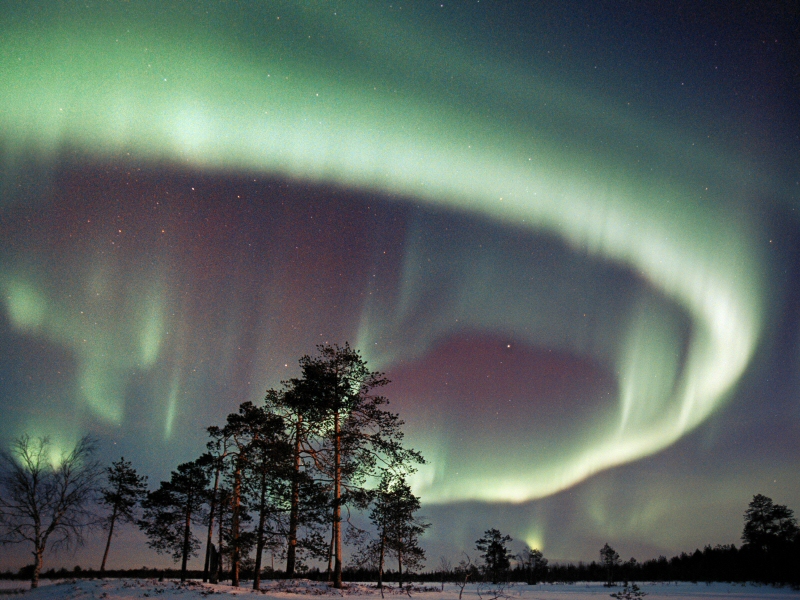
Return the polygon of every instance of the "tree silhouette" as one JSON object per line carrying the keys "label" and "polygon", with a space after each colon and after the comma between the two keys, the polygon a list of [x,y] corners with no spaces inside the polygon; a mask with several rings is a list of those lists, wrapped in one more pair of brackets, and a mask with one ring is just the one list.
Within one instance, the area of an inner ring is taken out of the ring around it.
{"label": "tree silhouette", "polygon": [[[206,582],[210,579],[212,583],[218,582],[221,569],[222,545],[214,552],[212,540],[215,520],[219,520],[222,512],[220,482],[228,453],[229,440],[223,436],[221,430],[217,427],[211,427],[207,429],[212,439],[207,444],[207,452],[199,459],[205,468],[209,470],[209,473],[213,472],[214,480],[213,486],[210,492],[209,505],[207,520],[206,548],[202,581]],[[216,565],[212,564],[212,556],[217,559]],[[217,569],[212,568],[217,565]]]}
{"label": "tree silhouette", "polygon": [[138,475],[130,462],[121,457],[119,461],[113,462],[111,466],[106,469],[107,484],[100,491],[100,503],[109,509],[110,513],[104,520],[103,527],[109,532],[100,568],[100,573],[105,570],[108,554],[116,523],[134,523],[136,519],[135,510],[137,505],[147,496],[147,477]]}
{"label": "tree silhouette", "polygon": [[383,574],[387,555],[392,554],[397,558],[399,582],[402,587],[403,567],[409,572],[419,568],[424,561],[425,555],[424,551],[419,545],[419,538],[430,525],[414,515],[421,507],[419,498],[413,494],[410,487],[402,477],[398,477],[387,471],[385,472],[377,489],[370,493],[371,503],[370,520],[377,530],[377,538],[365,544],[361,550],[358,562],[365,563],[370,562],[377,566],[378,574],[378,587],[383,589]]}
{"label": "tree silhouette", "polygon": [[214,436],[227,441],[228,445],[227,455],[231,463],[232,470],[231,501],[231,519],[229,548],[231,553],[231,579],[233,587],[238,587],[240,582],[241,553],[249,541],[243,538],[242,525],[245,511],[242,502],[245,471],[248,467],[249,453],[252,448],[251,444],[259,438],[262,415],[259,409],[250,402],[241,404],[238,412],[229,414],[224,427],[220,430],[216,428],[209,428],[209,432]]}
{"label": "tree silhouette", "polygon": [[543,576],[546,573],[548,561],[543,555],[541,551],[537,549],[532,549],[527,546],[519,556],[523,568],[527,575],[527,583],[534,586]]}
{"label": "tree silhouette", "polygon": [[607,585],[612,586],[614,583],[614,569],[620,562],[620,556],[615,550],[606,543],[600,551],[600,563],[605,567],[607,575]]}
{"label": "tree silhouette", "polygon": [[185,582],[188,558],[195,555],[200,546],[200,541],[192,532],[193,521],[203,517],[203,510],[208,498],[208,472],[195,461],[179,465],[177,471],[173,471],[169,482],[161,482],[160,488],[148,494],[143,503],[144,515],[139,525],[149,539],[148,545],[160,554],[171,553],[175,561],[181,560],[181,582]]}
{"label": "tree silhouette", "polygon": [[744,543],[765,552],[773,550],[792,541],[798,534],[798,526],[792,510],[783,505],[773,503],[772,499],[758,493],[749,504],[744,516],[745,522],[742,537]]}
{"label": "tree silhouette", "polygon": [[476,549],[482,552],[481,556],[484,560],[484,566],[486,574],[492,581],[493,585],[497,583],[510,567],[510,563],[511,555],[505,544],[513,540],[510,536],[501,534],[499,530],[493,528],[486,531],[482,537],[476,541]]}
{"label": "tree silhouette", "polygon": [[642,591],[636,583],[630,585],[626,583],[621,592],[613,593],[609,595],[618,600],[638,600],[648,595],[646,592]]}
{"label": "tree silhouette", "polygon": [[244,415],[252,431],[251,440],[246,449],[245,460],[244,487],[258,515],[258,520],[254,534],[256,551],[254,565],[253,590],[260,590],[260,575],[264,546],[274,547],[280,533],[285,497],[292,488],[285,484],[291,479],[291,445],[285,435],[283,419],[263,409],[249,404]]}
{"label": "tree silhouette", "polygon": [[71,450],[56,454],[49,437],[35,438],[24,435],[13,441],[10,451],[0,450],[0,545],[30,542],[33,546],[34,563],[31,575],[31,588],[37,588],[45,550],[49,544],[56,548],[82,544],[84,530],[97,524],[98,520],[93,510],[102,468],[93,458],[96,446],[88,435],[80,439]]}
{"label": "tree silhouette", "polygon": [[397,415],[383,409],[389,400],[372,392],[389,382],[381,373],[369,371],[359,353],[345,343],[344,347],[319,345],[316,357],[303,356],[300,361],[302,377],[295,381],[295,391],[305,398],[310,424],[321,443],[312,453],[315,467],[327,477],[333,491],[332,536],[334,566],[332,575],[334,588],[342,588],[342,544],[341,511],[350,493],[362,490],[366,480],[377,475],[380,469],[387,468],[397,472],[413,472],[416,464],[424,463],[422,456],[417,452],[402,447],[403,434],[400,428],[403,423]]}
{"label": "tree silhouette", "polygon": [[266,392],[265,405],[266,411],[281,417],[286,428],[285,435],[290,447],[290,458],[288,502],[288,521],[286,535],[286,565],[285,574],[288,579],[294,577],[298,563],[298,552],[303,550],[320,559],[327,555],[327,548],[322,540],[321,524],[331,522],[326,518],[329,502],[326,486],[315,480],[312,460],[319,432],[310,427],[309,416],[313,399],[297,391],[297,387],[303,387],[299,379],[283,382],[280,390],[271,389]]}

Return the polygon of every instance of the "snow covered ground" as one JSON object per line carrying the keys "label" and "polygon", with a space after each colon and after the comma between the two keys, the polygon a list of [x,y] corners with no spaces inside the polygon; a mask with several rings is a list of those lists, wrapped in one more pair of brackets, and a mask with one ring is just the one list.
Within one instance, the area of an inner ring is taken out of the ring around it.
{"label": "snow covered ground", "polygon": [[[193,581],[182,586],[176,581],[95,579],[89,580],[42,581],[39,589],[24,593],[25,600],[130,600],[146,598],[158,598],[162,600],[206,600],[207,596],[218,595],[218,600],[225,600],[224,596],[235,596],[232,600],[301,600],[305,596],[358,596],[367,600],[378,600],[381,596],[372,584],[349,584],[343,592],[329,588],[324,584],[304,580],[263,582],[261,592],[253,592],[247,581],[238,589],[226,584],[214,585]],[[671,584],[643,584],[639,584],[649,600],[665,598],[679,598],[683,600],[719,599],[746,600],[800,598],[800,591],[766,586],[715,583],[710,585],[685,583]],[[620,592],[621,588],[605,588],[601,583],[580,583],[571,585],[544,584],[533,586],[519,584],[507,587],[498,600],[576,600],[610,598],[610,594]],[[423,590],[411,592],[412,600],[458,600],[458,587],[450,584],[441,592],[438,584],[428,584]],[[489,588],[471,585],[464,589],[463,600],[493,600],[496,594]],[[12,597],[10,592],[29,587],[18,581],[0,581],[0,596]],[[407,595],[396,590],[385,590],[386,598],[399,600]]]}

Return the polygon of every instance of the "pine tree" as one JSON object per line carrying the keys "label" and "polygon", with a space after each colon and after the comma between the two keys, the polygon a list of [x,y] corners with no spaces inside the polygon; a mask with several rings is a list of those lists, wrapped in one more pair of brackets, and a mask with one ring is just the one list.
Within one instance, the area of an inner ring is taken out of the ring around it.
{"label": "pine tree", "polygon": [[387,557],[393,554],[398,562],[398,570],[401,586],[404,565],[407,573],[413,571],[422,566],[425,558],[424,550],[419,546],[419,538],[430,525],[414,515],[420,508],[420,500],[413,493],[403,477],[399,477],[387,471],[383,476],[377,489],[368,494],[371,499],[370,521],[376,529],[376,538],[369,541],[361,540],[361,549],[357,556],[357,563],[374,565],[378,571],[378,587],[383,589],[383,575]]}
{"label": "pine tree", "polygon": [[112,463],[111,467],[107,467],[107,483],[100,491],[100,502],[111,512],[104,521],[104,528],[109,532],[100,568],[100,573],[105,570],[108,554],[116,523],[136,523],[136,507],[147,495],[147,477],[138,475],[130,462],[121,457],[119,461]]}
{"label": "pine tree", "polygon": [[774,504],[771,498],[757,493],[749,504],[744,516],[745,523],[742,535],[742,539],[745,544],[765,552],[778,548],[792,541],[800,532],[793,511],[784,505]]}
{"label": "pine tree", "polygon": [[412,493],[411,489],[403,477],[389,476],[388,482],[379,488],[377,501],[378,517],[383,523],[383,531],[388,549],[394,554],[398,562],[399,583],[402,587],[403,580],[403,566],[409,574],[422,567],[425,559],[425,552],[419,545],[419,538],[430,525],[414,515],[420,508],[420,499]]}
{"label": "pine tree", "polygon": [[217,545],[217,559],[216,570],[212,569],[214,565],[210,565],[210,573],[209,578],[212,583],[217,583],[222,580],[225,569],[224,564],[226,556],[230,562],[230,551],[228,543],[230,540],[230,535],[232,496],[231,489],[226,479],[220,485],[217,491],[216,498]]}
{"label": "pine tree", "polygon": [[615,550],[606,543],[600,551],[600,563],[605,567],[607,574],[607,585],[610,586],[614,584],[614,569],[620,562],[620,556]]}
{"label": "pine tree", "polygon": [[[213,473],[214,483],[210,492],[207,524],[206,548],[202,581],[217,582],[220,568],[214,570],[211,561],[212,556],[213,534],[215,520],[220,520],[218,515],[221,511],[220,500],[220,483],[226,464],[226,459],[228,455],[228,441],[222,434],[221,430],[217,427],[209,427],[208,432],[212,439],[207,444],[207,452],[201,458],[207,469]],[[216,555],[219,566],[221,562],[221,548],[217,548]]]}
{"label": "pine tree", "polygon": [[326,556],[327,548],[322,540],[321,524],[328,522],[325,517],[329,503],[325,487],[314,479],[313,462],[310,458],[314,451],[316,440],[313,428],[309,428],[310,399],[302,394],[297,393],[295,387],[299,384],[297,379],[282,383],[280,390],[268,389],[265,400],[265,410],[281,417],[286,428],[285,435],[290,446],[289,489],[286,494],[288,519],[286,535],[286,578],[294,577],[298,564],[299,552],[306,551],[316,558],[322,559]]}
{"label": "pine tree", "polygon": [[[250,543],[254,542],[257,547],[256,568],[260,568],[261,555],[264,545],[264,531],[267,511],[273,510],[267,496],[271,477],[287,477],[288,443],[283,439],[284,425],[281,418],[250,402],[246,402],[239,406],[238,412],[229,414],[223,429],[210,429],[211,434],[227,441],[231,472],[231,517],[230,540],[232,585],[238,588],[240,581],[240,570],[242,558]],[[242,524],[247,517],[245,506],[246,486],[253,483],[247,479],[257,472],[259,481],[253,503],[259,511],[259,522],[255,532],[244,532]],[[253,586],[259,586],[259,580],[257,576]],[[252,540],[246,539],[252,535]]]}
{"label": "pine tree", "polygon": [[283,507],[290,488],[287,484],[291,477],[291,445],[284,435],[285,431],[283,419],[263,409],[250,405],[247,409],[246,418],[252,431],[251,441],[246,448],[244,478],[245,493],[252,499],[251,504],[257,513],[258,520],[254,534],[255,553],[253,590],[260,590],[260,576],[263,553],[266,546],[274,547],[279,536],[284,515]]}
{"label": "pine tree", "polygon": [[619,600],[638,600],[648,595],[647,592],[642,591],[636,583],[630,585],[626,583],[621,592],[609,594],[610,596]]}
{"label": "pine tree", "polygon": [[342,587],[342,544],[341,511],[351,493],[362,491],[366,480],[377,475],[380,468],[390,468],[396,472],[413,472],[416,464],[425,463],[421,455],[402,446],[403,433],[400,428],[403,423],[397,415],[384,409],[389,400],[372,392],[390,382],[381,373],[369,371],[359,353],[346,346],[318,346],[319,355],[315,357],[304,356],[300,361],[302,376],[295,384],[295,392],[304,397],[304,405],[309,407],[309,420],[322,444],[312,454],[316,468],[325,474],[332,489],[333,519],[332,525],[333,567],[333,584],[337,589]]}
{"label": "pine tree", "polygon": [[159,489],[149,493],[143,504],[144,515],[139,525],[149,539],[148,545],[160,554],[171,553],[175,561],[181,560],[181,582],[185,582],[189,556],[195,556],[200,546],[200,541],[192,532],[193,521],[201,519],[204,515],[204,507],[208,499],[208,473],[203,466],[196,461],[179,465],[177,471],[173,471],[169,482],[161,482]]}
{"label": "pine tree", "polygon": [[521,563],[527,575],[527,584],[534,585],[542,579],[547,570],[548,561],[543,555],[541,551],[537,549],[532,549],[526,546],[520,556]]}
{"label": "pine tree", "polygon": [[251,440],[251,430],[247,422],[249,410],[255,407],[250,403],[246,403],[240,406],[238,413],[232,413],[228,415],[226,425],[220,430],[216,430],[220,438],[225,440],[228,449],[227,454],[231,469],[230,526],[228,548],[231,558],[231,578],[233,587],[239,587],[239,582],[241,555],[244,544],[242,537],[242,524],[243,516],[246,512],[242,505],[242,486],[246,459],[245,455],[247,447]]}
{"label": "pine tree", "polygon": [[498,583],[499,579],[507,572],[510,567],[510,563],[511,555],[506,546],[508,542],[513,541],[509,535],[503,535],[499,530],[492,528],[484,533],[483,537],[476,541],[476,549],[482,552],[481,556],[484,560],[484,564],[486,573],[491,579],[493,584]]}

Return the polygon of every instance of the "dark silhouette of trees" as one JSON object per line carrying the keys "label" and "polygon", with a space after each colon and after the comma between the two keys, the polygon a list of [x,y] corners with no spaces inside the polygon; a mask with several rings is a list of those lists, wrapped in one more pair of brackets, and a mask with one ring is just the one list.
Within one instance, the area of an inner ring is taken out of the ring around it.
{"label": "dark silhouette of trees", "polygon": [[209,578],[212,583],[217,583],[222,580],[225,569],[224,563],[227,556],[230,561],[230,555],[228,543],[230,539],[230,533],[232,497],[232,493],[229,485],[221,484],[218,489],[216,495],[217,547],[216,556],[217,560],[216,564],[211,564],[210,569]]}
{"label": "dark silhouette of trees", "polygon": [[548,561],[543,555],[541,551],[537,549],[532,549],[527,546],[519,556],[521,566],[527,575],[526,580],[529,585],[533,585],[542,580],[547,572]]}
{"label": "dark silhouette of trees", "polygon": [[800,531],[792,510],[784,505],[773,503],[772,499],[758,493],[749,504],[744,516],[744,526],[742,536],[744,544],[741,551],[748,556],[751,569],[757,571],[761,581],[789,581],[795,584],[800,578],[796,573],[793,577],[789,574],[797,572],[797,565],[800,558]]}
{"label": "dark silhouette of trees", "polygon": [[[37,584],[45,547],[82,543],[84,527],[102,524],[107,536],[99,573],[105,572],[111,542],[121,523],[136,522],[148,539],[148,546],[181,562],[181,579],[186,580],[188,560],[198,552],[201,543],[192,530],[200,524],[207,525],[203,580],[218,581],[226,563],[230,568],[232,585],[238,586],[241,568],[254,570],[254,588],[258,590],[264,549],[276,549],[285,543],[288,577],[305,568],[301,556],[324,557],[329,546],[333,586],[342,586],[342,508],[373,509],[380,532],[382,554],[397,557],[398,578],[421,567],[425,557],[418,539],[429,525],[414,515],[421,504],[404,479],[425,461],[419,453],[403,446],[402,420],[386,408],[388,400],[376,392],[389,382],[381,373],[370,371],[358,352],[346,346],[319,346],[317,355],[300,359],[301,376],[284,383],[279,391],[269,390],[263,407],[247,402],[228,417],[223,427],[209,427],[208,452],[196,460],[182,464],[156,490],[146,493],[146,477],[140,476],[123,457],[106,469],[106,485],[98,487],[104,469],[91,460],[95,445],[86,438],[52,464],[49,459],[53,453],[48,439],[18,438],[11,451],[0,454],[2,496],[0,500],[0,543],[32,542],[36,563],[30,568],[34,588]],[[100,520],[89,506],[99,504],[107,508],[107,514]],[[323,526],[331,531],[330,546],[323,539]],[[385,485],[371,489],[385,474]],[[212,546],[216,527],[218,551]],[[142,508],[141,519],[135,514],[138,503]]]}
{"label": "dark silhouette of trees", "polygon": [[[207,498],[208,510],[191,514],[194,521],[207,515],[206,548],[203,578],[217,581],[222,575],[224,562],[229,565],[232,585],[237,586],[243,568],[254,570],[254,588],[258,590],[264,549],[275,550],[285,544],[286,575],[290,577],[304,567],[302,557],[324,558],[329,547],[333,586],[341,587],[342,569],[342,508],[366,508],[365,499],[372,498],[370,488],[384,470],[396,478],[412,473],[424,460],[419,453],[403,447],[402,421],[384,407],[389,401],[374,392],[388,382],[382,374],[370,371],[357,351],[342,346],[320,346],[318,355],[300,359],[301,376],[281,384],[280,390],[268,390],[263,407],[247,402],[227,417],[224,427],[209,427],[208,452],[194,463],[214,485]],[[169,519],[157,516],[168,492],[159,490],[148,496],[146,516],[141,527],[150,527],[150,545],[158,550],[178,552],[177,529],[171,539],[162,522]],[[423,555],[416,542],[416,529],[405,530],[404,547],[397,542],[399,566],[413,569]],[[179,530],[188,536],[188,551],[179,553],[185,559],[196,551],[196,542],[188,527]],[[324,527],[331,532],[329,545],[324,541]],[[213,548],[215,526],[218,549]]]}
{"label": "dark silhouette of trees", "polygon": [[391,477],[386,485],[379,487],[376,503],[382,505],[379,512],[385,514],[383,520],[387,546],[397,559],[399,584],[403,585],[403,566],[409,574],[423,567],[426,552],[419,546],[419,538],[431,524],[414,515],[421,507],[420,499],[413,494],[410,487],[403,477]]}
{"label": "dark silhouette of trees", "polygon": [[290,476],[289,519],[287,535],[286,564],[286,576],[290,578],[294,576],[297,564],[298,531],[301,517],[300,506],[301,495],[300,494],[301,478],[304,474],[303,445],[307,439],[305,423],[305,415],[307,408],[303,403],[303,399],[293,392],[291,384],[287,382],[282,390],[268,389],[265,399],[267,410],[283,417],[289,439],[291,459]]}
{"label": "dark silhouette of trees", "polygon": [[484,561],[484,568],[485,574],[495,585],[504,576],[509,569],[512,556],[506,546],[508,542],[513,541],[509,535],[504,535],[498,530],[493,528],[486,531],[483,536],[476,541],[476,549],[482,553],[480,556]]}
{"label": "dark silhouette of trees", "polygon": [[797,537],[799,531],[797,523],[792,510],[783,505],[773,503],[772,499],[758,493],[749,504],[744,516],[745,522],[741,540],[747,545],[765,552],[773,551],[787,545]]}
{"label": "dark silhouette of trees", "polygon": [[[255,554],[251,567],[254,571],[253,588],[259,589],[264,548],[275,548],[281,539],[286,537],[286,517],[290,510],[292,492],[297,491],[297,498],[304,478],[293,476],[293,460],[292,445],[284,419],[267,405],[259,407],[247,401],[240,406],[238,412],[229,414],[223,428],[212,427],[208,429],[213,441],[208,445],[215,451],[215,486],[217,490],[220,473],[230,481],[230,525],[221,554],[227,551],[230,555],[232,585],[238,586],[242,567],[253,547]],[[255,528],[248,532],[243,525],[251,519],[250,510],[256,515]],[[218,510],[217,491],[212,494],[214,509]],[[295,481],[299,489],[292,489]],[[214,523],[209,518],[210,528]]]}
{"label": "dark silhouette of trees", "polygon": [[275,546],[280,533],[286,496],[291,488],[287,484],[291,477],[291,445],[284,435],[285,427],[282,419],[264,409],[249,405],[246,409],[245,418],[253,432],[246,454],[246,467],[244,477],[245,490],[257,515],[258,521],[254,532],[255,538],[254,542],[256,550],[254,564],[253,590],[259,590],[263,552],[267,543],[271,547]]}
{"label": "dark silhouette of trees", "polygon": [[228,452],[228,440],[222,436],[221,431],[218,427],[211,427],[207,429],[212,439],[207,444],[207,451],[201,458],[201,464],[213,475],[214,483],[210,493],[207,520],[207,532],[203,574],[202,581],[218,582],[221,569],[222,555],[221,539],[219,548],[214,547],[212,542],[215,520],[219,520],[222,509],[220,505],[221,497],[220,484],[223,473]]}
{"label": "dark silhouette of trees", "polygon": [[239,587],[240,556],[244,542],[241,538],[242,506],[242,487],[243,471],[246,459],[246,450],[251,438],[252,431],[246,420],[247,408],[242,405],[238,413],[232,413],[228,415],[226,424],[220,432],[220,437],[228,442],[228,457],[231,462],[232,478],[230,505],[230,535],[228,543],[231,556],[231,580],[234,587]]}
{"label": "dark silhouette of trees", "polygon": [[253,469],[254,451],[262,438],[273,434],[264,429],[269,418],[266,412],[249,401],[241,405],[238,412],[229,414],[225,425],[222,429],[209,427],[209,432],[218,444],[225,444],[227,448],[226,458],[230,461],[229,466],[231,470],[231,518],[229,548],[231,555],[231,580],[234,587],[239,587],[241,560],[243,551],[251,541],[241,528],[245,511],[243,505],[244,485],[248,469]]}
{"label": "dark silhouette of trees", "polygon": [[200,541],[192,532],[193,521],[203,519],[204,507],[208,499],[208,474],[203,465],[194,461],[179,465],[177,471],[173,471],[169,482],[161,482],[159,489],[149,493],[143,502],[144,516],[138,523],[149,539],[148,545],[160,554],[171,553],[175,561],[181,560],[181,583],[186,580],[188,558],[195,555],[200,546]]}
{"label": "dark silhouette of trees", "polygon": [[[243,403],[237,412],[229,414],[224,427],[209,427],[209,464],[215,481],[208,524],[207,555],[210,559],[210,536],[216,520],[220,532],[218,557],[229,559],[232,584],[238,586],[242,570],[253,548],[256,552],[248,569],[254,571],[254,589],[259,589],[263,552],[267,549],[275,551],[288,537],[293,539],[290,549],[297,557],[298,540],[302,541],[302,548],[319,557],[323,554],[323,542],[317,527],[323,522],[329,503],[324,487],[315,480],[304,459],[306,455],[296,453],[297,429],[282,397],[292,391],[287,382],[281,393],[269,389],[265,404],[259,407],[250,402]],[[300,453],[309,445],[308,436],[302,434]],[[254,517],[256,522],[250,531],[245,527]],[[217,562],[217,574],[212,576],[212,581],[219,577],[221,564]],[[297,536],[301,527],[305,534],[302,539]],[[222,502],[223,489],[227,490],[226,501]]]}
{"label": "dark silhouette of trees", "polygon": [[425,558],[424,550],[419,546],[419,538],[430,525],[414,515],[420,508],[420,501],[403,478],[385,471],[378,488],[370,493],[371,503],[370,520],[376,529],[376,537],[363,543],[356,561],[360,564],[372,563],[378,570],[378,588],[383,589],[383,578],[386,559],[392,554],[397,560],[399,585],[403,586],[403,567],[410,573],[421,567]]}
{"label": "dark silhouette of trees", "polygon": [[303,553],[321,559],[327,556],[327,547],[323,539],[322,525],[331,521],[328,517],[330,485],[316,479],[322,474],[315,470],[312,457],[319,446],[319,432],[312,428],[308,417],[314,399],[305,394],[298,393],[297,388],[302,388],[301,380],[295,379],[283,383],[280,390],[268,389],[265,400],[265,410],[282,418],[285,426],[285,439],[290,448],[288,483],[290,487],[285,496],[285,512],[289,513],[285,531],[286,555],[286,578],[294,577]]}
{"label": "dark silhouette of trees", "polygon": [[606,543],[600,551],[600,562],[606,570],[607,580],[607,585],[614,585],[614,575],[616,567],[620,564],[620,556],[615,550]]}
{"label": "dark silhouette of trees", "polygon": [[49,545],[54,548],[82,545],[84,531],[98,524],[98,519],[93,510],[103,468],[94,460],[95,442],[88,436],[81,438],[71,450],[56,454],[49,437],[33,438],[24,434],[12,442],[10,450],[0,450],[0,544],[32,543],[34,562],[31,574],[31,588],[38,587],[44,552]]}
{"label": "dark silhouette of trees", "polygon": [[136,507],[147,495],[147,477],[138,475],[130,462],[121,457],[119,461],[113,462],[111,466],[106,469],[107,484],[100,489],[100,503],[106,507],[110,512],[104,520],[103,528],[109,532],[99,572],[104,572],[116,523],[136,523]]}

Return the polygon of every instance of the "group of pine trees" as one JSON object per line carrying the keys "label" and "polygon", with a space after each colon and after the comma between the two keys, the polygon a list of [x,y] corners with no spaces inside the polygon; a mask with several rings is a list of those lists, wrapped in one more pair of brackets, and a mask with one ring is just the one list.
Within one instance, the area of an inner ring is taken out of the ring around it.
{"label": "group of pine trees", "polygon": [[[300,358],[300,376],[267,391],[263,405],[246,402],[220,426],[208,427],[207,451],[195,460],[180,465],[156,490],[148,491],[147,481],[123,458],[105,470],[105,486],[100,486],[102,471],[91,459],[94,450],[88,440],[80,453],[47,472],[47,440],[19,439],[11,455],[6,453],[3,486],[11,498],[0,507],[4,542],[34,542],[36,560],[31,578],[35,587],[41,569],[42,555],[52,532],[62,546],[81,541],[85,530],[101,523],[107,535],[100,571],[105,569],[112,538],[122,523],[136,523],[146,535],[150,547],[181,562],[181,580],[186,580],[188,560],[205,545],[203,580],[219,581],[224,571],[237,587],[244,568],[254,575],[253,588],[259,590],[263,556],[266,549],[285,557],[287,578],[303,570],[306,559],[327,562],[329,579],[335,587],[342,587],[344,523],[349,524],[348,540],[357,545],[356,559],[382,573],[389,558],[394,557],[399,571],[420,568],[425,558],[418,539],[428,525],[415,515],[421,505],[406,480],[424,460],[421,454],[403,445],[402,420],[387,409],[388,400],[377,392],[389,382],[381,373],[370,371],[358,352],[346,346],[319,346],[317,355]],[[52,507],[45,496],[74,488],[84,493],[79,502]],[[348,523],[351,510],[367,513],[376,532],[374,536]],[[101,518],[88,509],[86,499],[96,491],[105,510]],[[38,472],[49,475],[49,489],[29,475]],[[195,534],[202,525],[206,544]]]}

